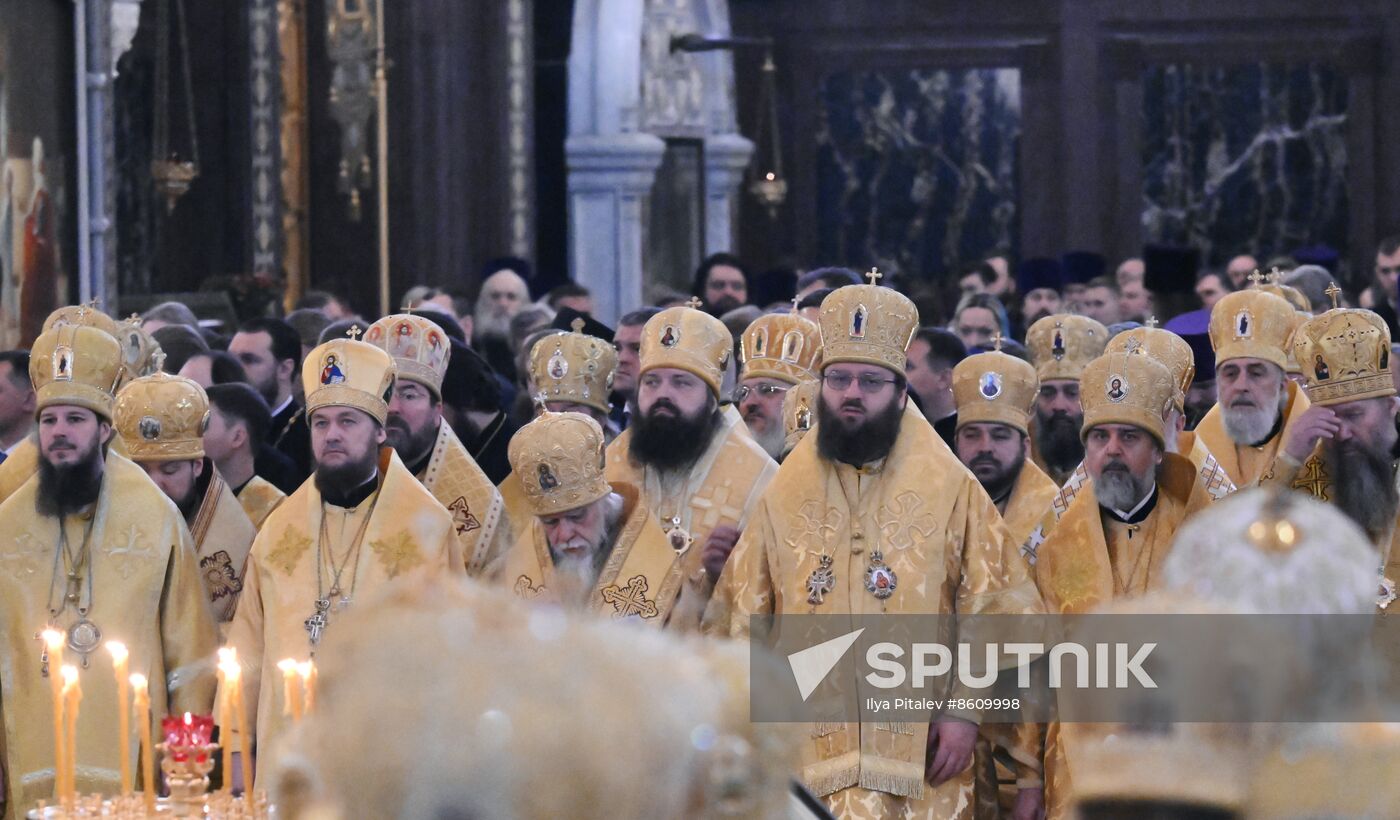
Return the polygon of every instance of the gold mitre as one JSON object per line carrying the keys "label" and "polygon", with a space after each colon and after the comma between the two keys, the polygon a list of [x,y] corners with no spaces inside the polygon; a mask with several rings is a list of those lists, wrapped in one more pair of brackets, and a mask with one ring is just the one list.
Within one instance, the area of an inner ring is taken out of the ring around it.
{"label": "gold mitre", "polygon": [[372,323],[365,335],[364,342],[385,350],[394,360],[397,368],[397,376],[422,384],[440,399],[442,383],[446,373],[451,353],[450,339],[438,324],[424,317],[408,314],[392,314]]}
{"label": "gold mitre", "polygon": [[648,320],[644,326],[640,346],[640,374],[659,368],[676,368],[692,373],[703,380],[715,395],[719,393],[725,368],[732,352],[733,340],[729,331],[720,320],[698,309],[698,299],[692,299],[689,304],[665,309]]}
{"label": "gold mitre", "polygon": [[1253,288],[1230,293],[1221,298],[1212,309],[1209,326],[1209,335],[1215,354],[1217,368],[1229,360],[1237,358],[1255,358],[1270,362],[1282,369],[1287,367],[1286,348],[1294,326],[1295,308],[1282,297],[1258,288]]}
{"label": "gold mitre", "polygon": [[609,494],[611,488],[604,476],[605,441],[602,429],[595,420],[584,414],[571,412],[559,413],[546,411],[514,434],[508,446],[508,457],[514,473],[519,479],[532,513],[537,516],[553,515],[587,505]]}
{"label": "gold mitre", "polygon": [[1303,375],[1303,370],[1296,358],[1293,342],[1297,337],[1297,332],[1306,322],[1312,318],[1311,314],[1295,310],[1293,320],[1293,331],[1290,335],[1288,344],[1285,348],[1286,358],[1285,372],[1290,375]]}
{"label": "gold mitre", "polygon": [[383,424],[387,418],[389,397],[397,371],[394,359],[382,348],[358,340],[359,328],[354,326],[344,338],[331,340],[313,349],[303,363],[302,381],[306,400],[306,415],[308,419],[315,410],[329,406],[347,406],[364,411]]}
{"label": "gold mitre", "polygon": [[1120,333],[1113,337],[1106,348],[1107,352],[1126,352],[1131,349],[1154,358],[1168,369],[1175,380],[1177,391],[1172,400],[1178,411],[1184,411],[1185,396],[1193,381],[1195,372],[1193,351],[1188,343],[1175,333],[1156,327],[1155,318],[1149,318],[1147,326],[1131,329]]}
{"label": "gold mitre", "polygon": [[209,403],[204,389],[193,380],[165,373],[158,373],[130,381],[119,391],[115,405],[115,426],[128,458],[138,461],[169,461],[202,459],[205,454],[202,437],[207,427],[209,415]]}
{"label": "gold mitre", "polygon": [[1165,445],[1164,417],[1171,406],[1176,388],[1171,372],[1161,363],[1131,347],[1129,351],[1106,353],[1088,364],[1084,369],[1080,382],[1080,398],[1084,412],[1081,437],[1086,437],[1089,430],[1097,425],[1111,423],[1134,425],[1153,435],[1159,443]]}
{"label": "gold mitre", "polygon": [[1179,531],[1158,575],[1163,586],[1202,598],[1227,603],[1243,612],[1265,614],[1365,615],[1374,611],[1377,592],[1376,550],[1361,529],[1335,505],[1318,501],[1305,494],[1273,488],[1242,489],[1190,518]]}
{"label": "gold mitre", "polygon": [[1390,333],[1385,321],[1371,310],[1335,308],[1305,321],[1295,332],[1292,342],[1293,353],[1306,378],[1308,396],[1312,403],[1325,406],[1375,397],[1392,396],[1396,394],[1390,371]]}
{"label": "gold mitre", "polygon": [[1290,303],[1295,309],[1309,314],[1314,308],[1307,296],[1295,287],[1281,283],[1282,274],[1276,266],[1271,272],[1263,277],[1263,283],[1258,285],[1258,289],[1280,296]]}
{"label": "gold mitre", "polygon": [[905,375],[907,349],[918,329],[919,315],[913,302],[896,290],[876,284],[882,275],[873,268],[867,275],[872,284],[842,286],[828,295],[822,303],[819,319],[822,342],[823,367],[834,363],[847,362],[877,365],[892,370],[901,376]]}
{"label": "gold mitre", "polygon": [[785,393],[782,410],[785,432],[784,453],[789,452],[816,426],[817,414],[816,406],[819,400],[821,381],[815,378],[809,378],[799,382]]}
{"label": "gold mitre", "polygon": [[46,332],[60,325],[73,325],[93,327],[117,338],[119,334],[118,323],[103,311],[96,309],[95,304],[62,306],[50,313],[43,324],[42,331]]}
{"label": "gold mitre", "polygon": [[114,393],[125,376],[121,347],[113,336],[94,327],[67,323],[61,323],[37,337],[31,349],[30,376],[37,395],[37,411],[55,405],[73,405],[87,408],[109,420],[112,416]]}
{"label": "gold mitre", "polygon": [[142,328],[142,320],[138,315],[134,315],[117,324],[116,337],[121,345],[128,378],[134,379],[150,375],[160,370],[163,359],[163,353],[158,342]]}
{"label": "gold mitre", "polygon": [[1260,761],[1250,795],[1247,817],[1251,820],[1311,820],[1315,818],[1393,818],[1400,800],[1400,780],[1393,775],[1400,766],[1400,731],[1394,723],[1321,723],[1311,726]]}
{"label": "gold mitre", "polygon": [[1104,353],[1109,337],[1106,327],[1092,318],[1073,314],[1055,314],[1036,321],[1028,330],[1026,344],[1040,381],[1064,380],[1079,381],[1087,364]]}
{"label": "gold mitre", "polygon": [[547,400],[582,404],[607,413],[611,410],[609,399],[617,365],[617,352],[611,345],[597,337],[582,333],[583,319],[575,319],[572,325],[575,331],[557,333],[538,340],[530,350],[529,369],[531,383],[536,391],[544,393]]}
{"label": "gold mitre", "polygon": [[1005,424],[1027,435],[1031,410],[1039,388],[1039,381],[1034,367],[1025,361],[1001,352],[999,336],[996,341],[997,349],[966,357],[954,367],[952,388],[958,415],[957,424],[959,428],[968,423],[988,422]]}
{"label": "gold mitre", "polygon": [[793,312],[782,314],[765,314],[751,323],[741,336],[740,353],[742,365],[741,379],[767,377],[795,385],[806,379],[814,378],[819,369],[822,355],[821,332],[816,323]]}

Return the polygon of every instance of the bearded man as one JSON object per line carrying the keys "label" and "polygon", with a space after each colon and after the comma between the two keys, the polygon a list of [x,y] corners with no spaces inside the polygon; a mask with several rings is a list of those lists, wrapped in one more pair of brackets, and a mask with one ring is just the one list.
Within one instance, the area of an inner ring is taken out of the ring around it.
{"label": "bearded man", "polygon": [[604,436],[595,419],[578,413],[546,411],[518,432],[509,445],[512,463],[528,505],[530,522],[508,555],[500,578],[516,595],[527,600],[549,601],[617,620],[634,620],[658,627],[695,628],[702,610],[696,601],[680,603],[687,593],[681,582],[682,562],[634,487],[624,484],[609,484],[604,475]]}
{"label": "bearded man", "polygon": [[241,592],[246,559],[257,530],[234,493],[204,451],[203,436],[210,415],[209,402],[204,390],[192,380],[159,372],[130,382],[118,393],[115,414],[116,429],[129,457],[139,465],[181,512],[192,536],[210,607],[221,626],[231,621]]}
{"label": "bearded man", "polygon": [[1056,314],[1040,319],[1027,332],[1027,345],[1041,385],[1036,399],[1031,458],[1057,485],[1063,484],[1083,459],[1084,449],[1080,435],[1083,413],[1079,395],[1079,380],[1085,366],[1103,352],[1108,341],[1108,332],[1102,324],[1088,317],[1070,314]]}
{"label": "bearded man", "polygon": [[[1295,325],[1295,310],[1284,298],[1256,287],[1226,295],[1212,308],[1209,332],[1216,359],[1217,403],[1196,426],[1196,438],[1202,440],[1236,487],[1254,486],[1271,466],[1292,424],[1309,407],[1309,398],[1285,375],[1288,364],[1287,346]],[[1263,277],[1253,274],[1256,286]]]}
{"label": "bearded man", "polygon": [[[37,392],[37,472],[0,506],[0,621],[6,624],[0,654],[7,682],[0,711],[5,733],[3,748],[8,806],[11,813],[53,797],[55,755],[48,681],[65,664],[97,665],[104,636],[121,640],[129,650],[131,670],[149,679],[153,714],[210,711],[215,683],[207,662],[217,646],[218,634],[201,585],[194,547],[179,511],[135,464],[108,449],[114,393],[124,371],[121,348],[113,337],[93,327],[64,324],[42,334],[32,348],[30,375]],[[121,783],[116,708],[82,709],[76,725],[76,787],[79,793],[114,793],[135,783]],[[86,674],[82,686],[90,703],[117,704],[117,690],[111,674]],[[60,648],[48,651],[33,639],[46,625],[64,636]]]}
{"label": "bearded man", "polygon": [[1396,597],[1396,580],[1400,578],[1400,556],[1394,548],[1397,516],[1400,512],[1400,494],[1397,490],[1398,435],[1396,413],[1400,408],[1390,371],[1390,332],[1386,323],[1375,311],[1334,308],[1304,323],[1293,339],[1293,351],[1304,368],[1311,405],[1290,428],[1283,448],[1260,484],[1289,487],[1335,505],[1360,526],[1380,554],[1381,578],[1377,606],[1384,612]]}
{"label": "bearded man", "polygon": [[[824,358],[816,433],[801,439],[765,496],[723,574],[704,621],[708,633],[748,638],[751,616],[796,614],[1034,614],[1042,611],[1028,572],[988,496],[917,410],[907,405],[905,366],[908,343],[919,323],[914,303],[895,291],[872,284],[843,287],[824,300],[820,319]],[[830,723],[810,728],[821,741],[806,744],[801,777],[839,818],[971,818],[973,778],[970,768],[980,714],[953,710],[917,724]],[[910,741],[892,745],[877,740],[879,729],[898,732]],[[1030,788],[1024,797],[1034,810],[1040,789]]]}
{"label": "bearded man", "polygon": [[454,530],[469,576],[479,576],[510,547],[513,531],[500,493],[477,464],[443,415],[442,387],[452,355],[449,337],[444,330],[430,319],[413,314],[393,314],[372,323],[365,337],[366,342],[384,350],[394,359],[397,376],[389,401],[385,425],[386,440],[407,468],[453,516]]}
{"label": "bearded man", "polygon": [[[1090,477],[1054,530],[1037,551],[1036,577],[1047,611],[1053,614],[1083,614],[1117,599],[1135,597],[1161,586],[1161,566],[1169,551],[1177,528],[1193,513],[1210,505],[1211,498],[1196,477],[1196,468],[1186,458],[1167,452],[1165,414],[1178,387],[1167,368],[1143,353],[1110,352],[1086,366],[1083,373],[1085,464]],[[1072,796],[1072,771],[1075,761],[1060,740],[1060,726],[1052,723],[1047,731],[1045,761],[1047,814],[1062,818]]]}
{"label": "bearded man", "polygon": [[734,394],[735,403],[755,441],[776,461],[780,461],[784,453],[785,431],[782,416],[783,401],[787,392],[802,381],[814,379],[821,357],[820,332],[815,323],[798,315],[795,308],[787,314],[765,314],[751,323],[741,336],[740,346],[741,368],[739,385]]}
{"label": "bearded man", "polygon": [[483,281],[477,301],[473,319],[473,331],[476,338],[491,337],[506,341],[510,335],[510,320],[530,302],[528,286],[520,275],[509,269],[503,269],[492,274]]}
{"label": "bearded man", "polygon": [[251,745],[266,750],[289,725],[283,712],[278,661],[285,658],[305,658],[315,653],[326,631],[340,628],[340,620],[357,599],[371,595],[396,578],[411,574],[464,577],[464,566],[453,517],[405,467],[393,449],[384,446],[388,403],[396,372],[395,360],[380,347],[343,337],[318,346],[303,363],[302,374],[315,474],[271,513],[260,530],[250,554],[241,601],[229,631],[228,643],[237,650],[249,704],[248,719],[257,736]]}
{"label": "bearded man", "polygon": [[750,436],[736,413],[721,412],[718,399],[724,371],[733,350],[733,339],[721,321],[697,309],[698,299],[689,304],[663,310],[645,324],[642,337],[638,389],[631,424],[607,449],[607,481],[628,484],[641,489],[643,503],[653,512],[677,552],[683,556],[683,575],[701,601],[708,600],[713,584],[778,466]]}

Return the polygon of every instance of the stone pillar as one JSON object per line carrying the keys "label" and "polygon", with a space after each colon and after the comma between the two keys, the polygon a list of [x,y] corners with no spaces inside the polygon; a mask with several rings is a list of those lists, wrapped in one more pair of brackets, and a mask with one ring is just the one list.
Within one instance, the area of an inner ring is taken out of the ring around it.
{"label": "stone pillar", "polygon": [[705,214],[705,254],[734,251],[734,229],[738,216],[744,173],[754,149],[753,143],[735,132],[707,137],[705,141],[705,189],[706,193]]}
{"label": "stone pillar", "polygon": [[592,291],[595,305],[594,316],[611,325],[624,313],[643,305],[644,272],[642,268],[646,204],[665,149],[664,141],[653,135],[635,132],[603,135],[578,135],[569,137],[566,143],[569,208],[569,262],[575,280]]}

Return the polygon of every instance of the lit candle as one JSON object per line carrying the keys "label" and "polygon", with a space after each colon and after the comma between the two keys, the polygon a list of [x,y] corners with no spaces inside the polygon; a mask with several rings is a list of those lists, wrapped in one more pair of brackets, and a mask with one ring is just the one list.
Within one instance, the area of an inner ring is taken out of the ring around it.
{"label": "lit candle", "polygon": [[62,688],[67,726],[66,750],[67,754],[66,771],[67,801],[71,804],[76,798],[76,746],[77,734],[76,729],[79,712],[79,706],[82,696],[77,667],[65,664],[62,668]]}
{"label": "lit candle", "polygon": [[65,638],[63,633],[54,629],[47,629],[41,634],[46,646],[52,700],[55,766],[54,771],[54,800],[61,801],[66,792],[66,786],[63,775],[66,770],[67,755],[65,747],[63,682],[60,673]]}
{"label": "lit candle", "polygon": [[315,704],[315,692],[317,680],[317,671],[313,661],[309,661],[298,663],[298,673],[302,679],[304,704],[303,709],[304,714],[309,715],[313,712]]}
{"label": "lit candle", "polygon": [[228,657],[230,662],[226,675],[232,694],[231,707],[238,729],[238,739],[241,771],[243,775],[244,794],[252,794],[253,782],[253,767],[250,752],[250,739],[247,723],[247,717],[241,681],[241,667],[237,661],[236,650],[230,649]]}
{"label": "lit candle", "polygon": [[302,707],[299,689],[301,685],[297,663],[294,659],[288,658],[280,661],[277,666],[283,675],[283,688],[284,698],[283,713],[290,715],[294,723],[300,722],[302,715]]}
{"label": "lit candle", "polygon": [[230,685],[230,679],[237,679],[237,665],[232,649],[223,648],[218,651],[219,709],[220,739],[222,750],[223,793],[232,796],[233,774],[233,765],[232,761],[234,724],[233,701],[234,694]]}
{"label": "lit candle", "polygon": [[124,644],[113,641],[105,644],[112,656],[117,689],[119,720],[119,738],[121,789],[122,796],[129,796],[133,786],[130,765],[130,714],[128,710],[129,690],[128,667],[129,653]]}
{"label": "lit candle", "polygon": [[151,731],[150,704],[147,677],[138,673],[130,675],[130,682],[134,696],[135,718],[139,728],[140,740],[141,767],[143,778],[143,793],[146,814],[153,817],[156,812],[156,796],[154,778],[154,760]]}

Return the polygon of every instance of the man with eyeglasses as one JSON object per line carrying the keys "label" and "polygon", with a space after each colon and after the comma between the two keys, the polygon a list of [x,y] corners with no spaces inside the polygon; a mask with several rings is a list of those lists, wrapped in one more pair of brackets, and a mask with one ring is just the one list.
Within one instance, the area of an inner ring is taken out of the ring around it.
{"label": "man with eyeglasses", "polygon": [[[906,397],[906,349],[919,323],[915,304],[896,291],[873,284],[842,287],[824,300],[820,319],[824,360],[815,431],[795,446],[757,508],[719,582],[703,622],[706,632],[748,639],[751,616],[802,614],[841,615],[917,614],[928,615],[1033,614],[1042,611],[1038,593],[989,496]],[[862,723],[854,713],[808,728],[816,740],[805,745],[800,777],[838,818],[971,818],[974,778],[970,765],[981,713],[948,709],[917,723],[878,724],[901,742],[884,743],[875,723]],[[962,697],[958,683],[948,696]]]}
{"label": "man with eyeglasses", "polygon": [[785,430],[782,413],[783,401],[788,390],[802,381],[815,378],[821,355],[820,332],[815,323],[798,315],[795,309],[791,313],[763,315],[750,324],[741,337],[740,352],[742,363],[739,386],[734,393],[735,404],[754,439],[776,461],[781,461],[785,439]]}
{"label": "man with eyeglasses", "polygon": [[[720,320],[698,309],[699,299],[692,299],[689,305],[667,308],[648,320],[642,331],[638,385],[630,426],[609,445],[606,452],[606,479],[611,485],[628,484],[640,488],[644,505],[652,512],[680,559],[680,582],[691,588],[685,599],[702,608],[709,599],[713,584],[778,466],[752,438],[736,412],[724,412],[719,406],[720,386],[733,349],[732,335]],[[673,618],[689,618],[693,613],[676,613]]]}

